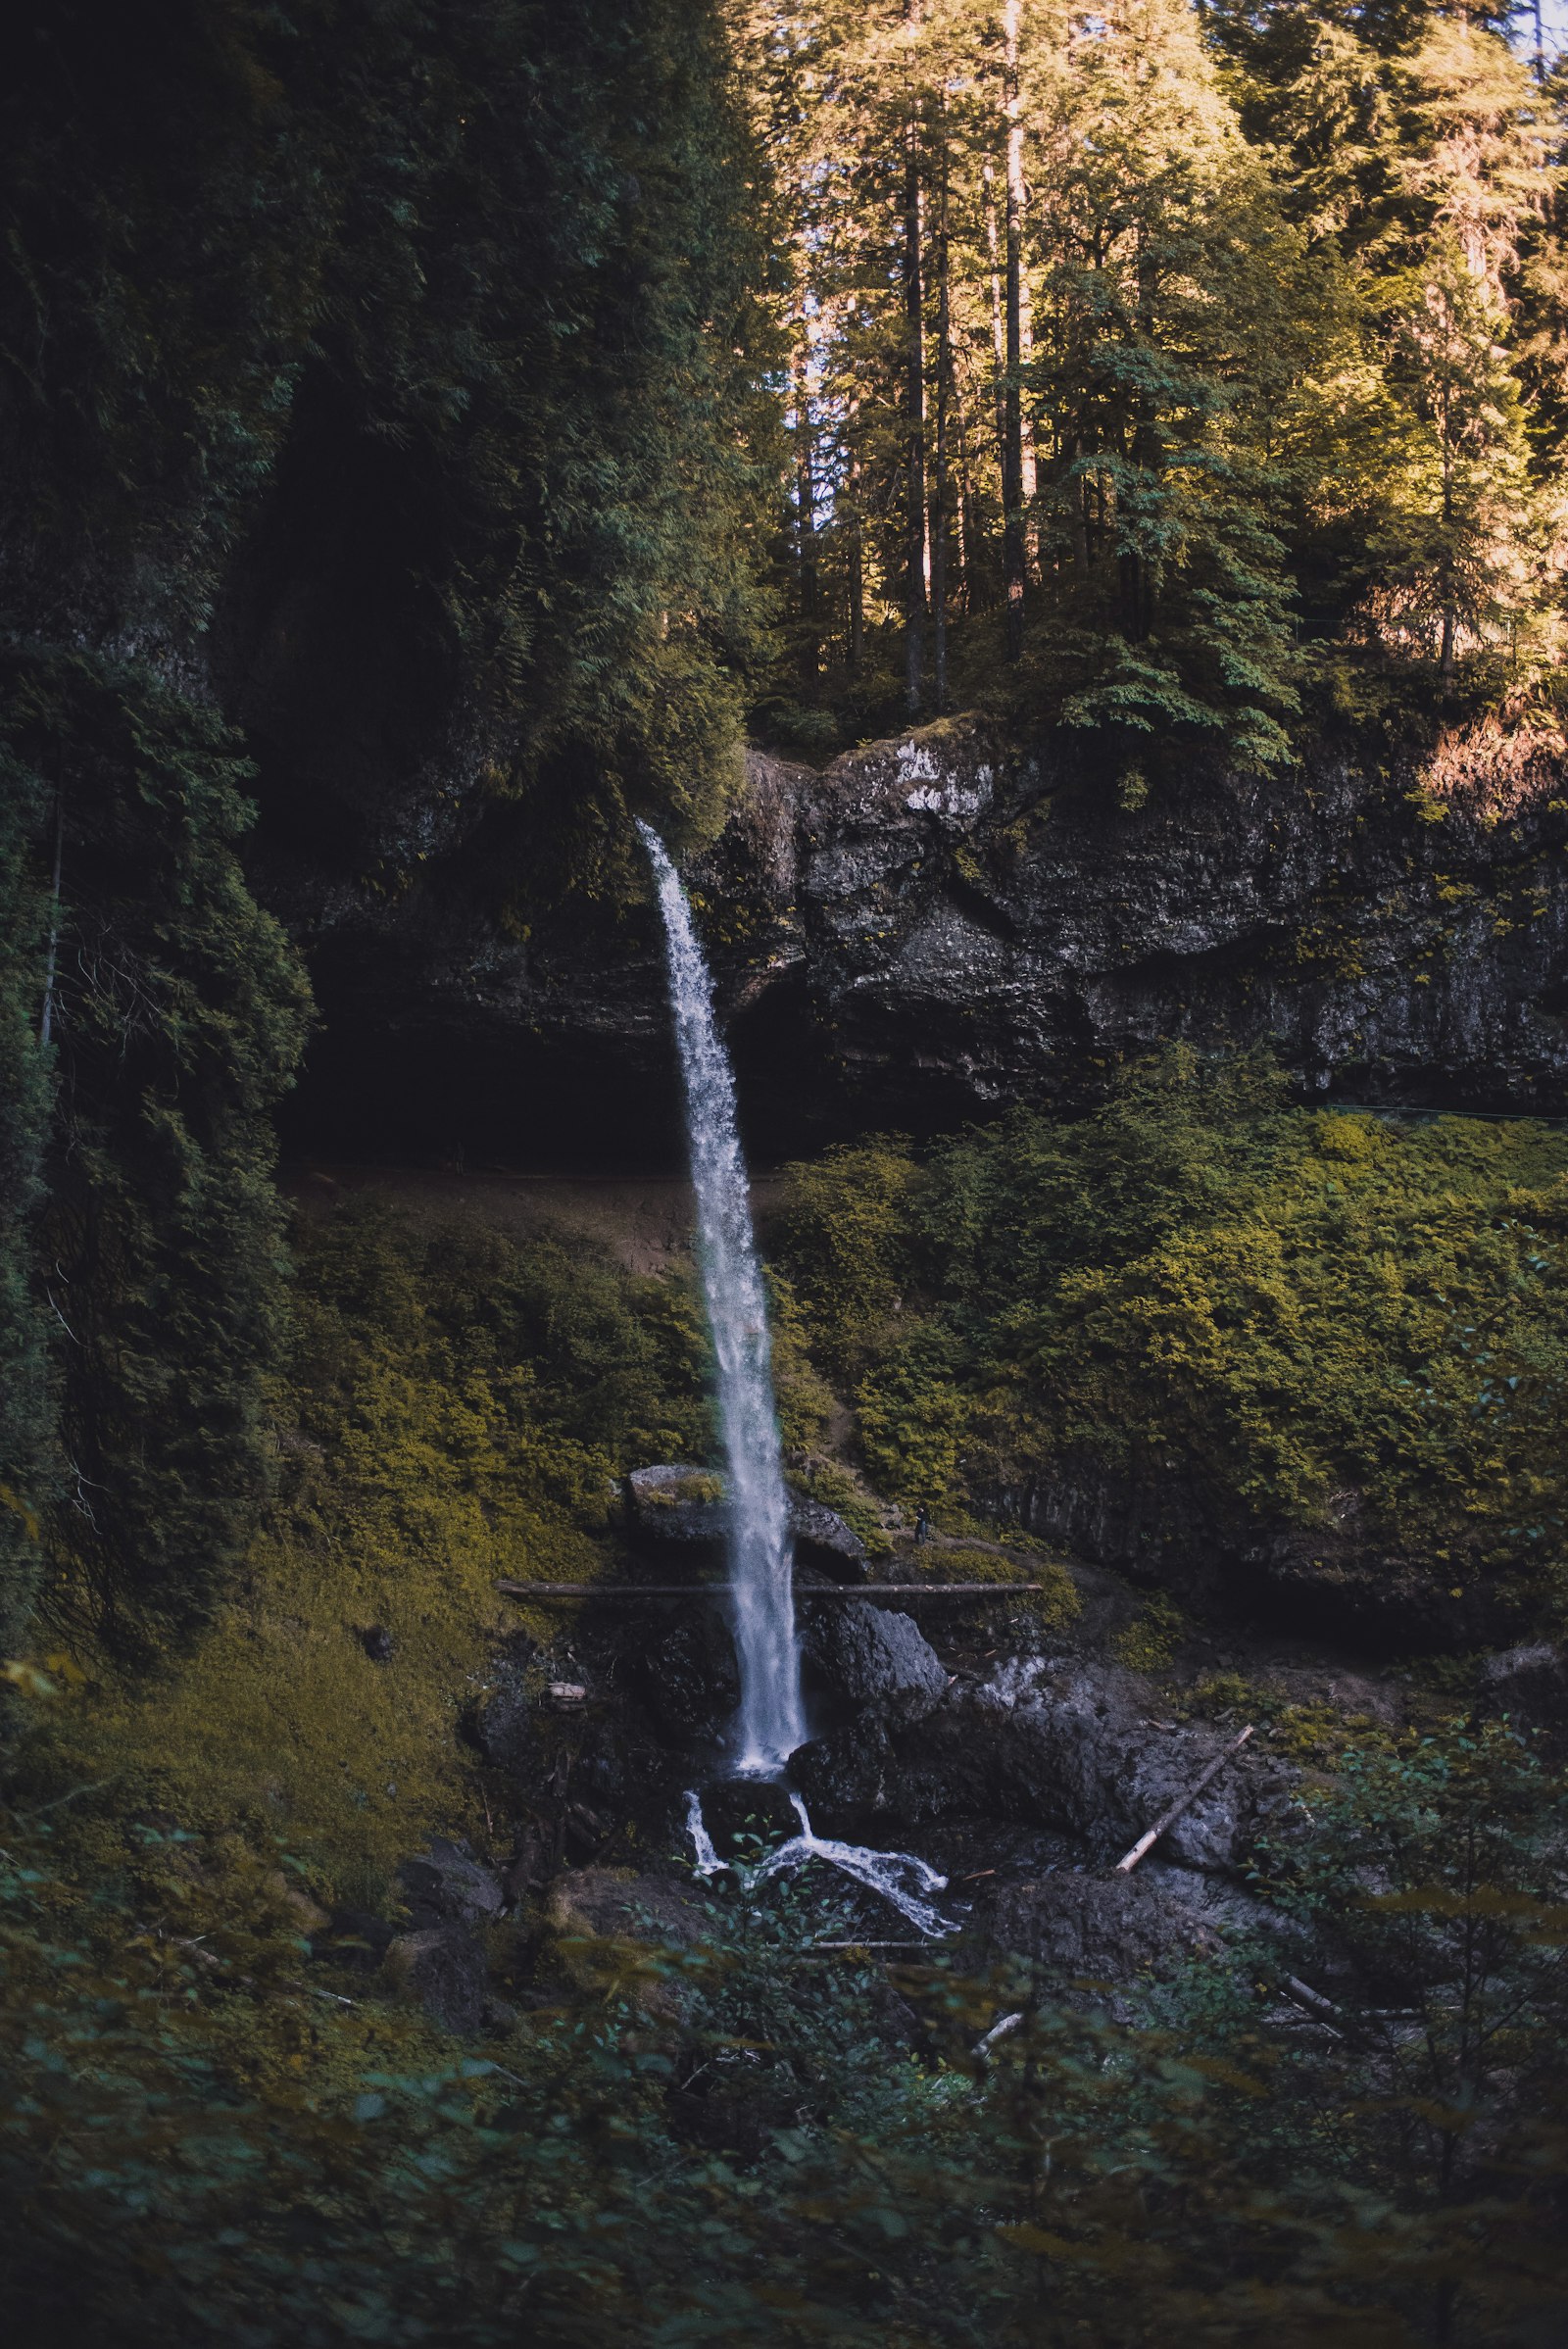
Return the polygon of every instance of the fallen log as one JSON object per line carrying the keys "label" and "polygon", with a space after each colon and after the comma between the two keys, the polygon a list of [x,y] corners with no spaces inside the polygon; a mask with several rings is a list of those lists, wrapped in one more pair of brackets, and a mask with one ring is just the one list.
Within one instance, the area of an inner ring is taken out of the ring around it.
{"label": "fallen log", "polygon": [[[915,1584],[883,1582],[852,1584],[796,1584],[797,1592],[802,1596],[849,1599],[869,1596],[897,1596],[907,1598],[967,1595],[1003,1598],[1054,1590],[1055,1586],[1034,1581],[1007,1585],[980,1582]],[[501,1594],[520,1598],[606,1598],[626,1600],[648,1596],[727,1595],[733,1587],[723,1583],[651,1584],[561,1583],[501,1580],[494,1586]]]}
{"label": "fallen log", "polygon": [[1232,1743],[1217,1756],[1189,1789],[1175,1802],[1117,1863],[1114,1873],[1130,1873],[1152,1846],[1186,1812],[1215,1779],[1223,1768],[1254,1735],[1253,1725],[1249,1725]]}

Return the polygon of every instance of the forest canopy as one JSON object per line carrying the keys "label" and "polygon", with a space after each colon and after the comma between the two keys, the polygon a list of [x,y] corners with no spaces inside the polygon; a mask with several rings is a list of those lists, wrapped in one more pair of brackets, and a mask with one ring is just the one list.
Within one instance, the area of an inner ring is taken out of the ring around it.
{"label": "forest canopy", "polygon": [[1562,196],[1565,78],[1509,43],[1507,10],[1122,0],[1091,13],[1047,0],[804,0],[750,11],[760,134],[773,163],[790,281],[792,503],[780,551],[791,623],[773,723],[807,747],[863,727],[984,702],[1138,741],[1173,731],[1265,766],[1281,760],[1301,715],[1403,713],[1457,697],[1522,705],[1549,688],[1563,621],[1565,279]]}

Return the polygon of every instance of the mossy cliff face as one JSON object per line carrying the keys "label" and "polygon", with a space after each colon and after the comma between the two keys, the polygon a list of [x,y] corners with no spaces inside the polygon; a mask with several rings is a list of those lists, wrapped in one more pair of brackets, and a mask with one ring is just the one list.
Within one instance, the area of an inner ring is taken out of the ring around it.
{"label": "mossy cliff face", "polygon": [[[1291,774],[1263,779],[1195,760],[1117,779],[1058,740],[1022,753],[956,719],[844,756],[823,773],[752,753],[747,800],[688,874],[764,1147],[832,1122],[939,1123],[1024,1100],[1080,1099],[1100,1091],[1113,1065],[1172,1039],[1206,1048],[1265,1042],[1305,1093],[1352,1101],[1557,1112],[1568,1093],[1568,758],[1555,735],[1472,728],[1380,759],[1364,745],[1320,743]],[[396,1120],[391,1072],[366,1055],[373,1022],[395,1006],[401,1045],[422,1053],[449,1126],[498,1136],[496,1072],[587,1132],[608,1111],[655,1123],[674,1095],[659,942],[650,906],[625,903],[542,921],[525,939],[466,922],[440,931],[413,900],[396,919],[343,904],[322,960],[336,1033],[304,1118],[328,1115],[328,1088],[352,1113]],[[456,1067],[491,1072],[484,1098],[461,1101]]]}
{"label": "mossy cliff face", "polygon": [[854,1406],[858,1448],[875,1484],[912,1506],[989,1508],[1098,1558],[1233,1610],[1282,1612],[1330,1636],[1402,1647],[1520,1636],[1563,1604],[1565,1545],[1563,1289],[1568,1140],[1541,1123],[1446,1117],[1416,1122],[1286,1105],[1279,1076],[1255,1059],[1212,1064],[1177,1047],[1120,1078],[1095,1115],[1069,1120],[1021,1111],[917,1158],[890,1143],[853,1147],[789,1172],[774,1235],[808,1338]]}

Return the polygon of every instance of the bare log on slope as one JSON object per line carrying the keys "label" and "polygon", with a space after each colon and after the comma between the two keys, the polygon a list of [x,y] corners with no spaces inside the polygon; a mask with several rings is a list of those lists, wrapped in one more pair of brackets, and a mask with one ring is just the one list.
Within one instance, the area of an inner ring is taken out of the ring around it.
{"label": "bare log on slope", "polygon": [[1225,1766],[1254,1735],[1253,1725],[1248,1725],[1240,1736],[1213,1760],[1188,1791],[1176,1801],[1118,1862],[1113,1873],[1130,1873],[1152,1846],[1187,1811],[1206,1789]]}
{"label": "bare log on slope", "polygon": [[[1056,1590],[1056,1585],[1035,1582],[1004,1584],[986,1582],[930,1583],[797,1584],[798,1594],[808,1597],[851,1599],[866,1597],[895,1596],[907,1599],[940,1596],[1005,1598]],[[624,1600],[656,1596],[727,1596],[734,1587],[724,1583],[628,1584],[535,1582],[501,1580],[494,1585],[500,1594],[522,1599],[549,1598],[604,1598]]]}

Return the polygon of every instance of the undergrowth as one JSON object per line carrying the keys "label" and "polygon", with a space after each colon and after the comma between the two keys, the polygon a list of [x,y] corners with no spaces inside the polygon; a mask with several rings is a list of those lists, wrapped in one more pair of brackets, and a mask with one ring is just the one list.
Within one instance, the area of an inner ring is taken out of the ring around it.
{"label": "undergrowth", "polygon": [[874,1484],[908,1507],[1019,1509],[1041,1492],[1082,1495],[1193,1570],[1262,1554],[1273,1536],[1289,1533],[1312,1573],[1370,1555],[1458,1625],[1551,1613],[1563,1590],[1568,1456],[1561,1438],[1568,1375],[1568,1135],[1540,1123],[1445,1116],[1419,1121],[1290,1106],[1279,1073],[1257,1056],[1212,1062],[1175,1047],[1124,1074],[1102,1108],[1076,1121],[1025,1110],[918,1155],[894,1137],[790,1171],[774,1243],[815,1353],[854,1406],[858,1450]]}
{"label": "undergrowth", "polygon": [[[647,1461],[704,1455],[710,1444],[705,1344],[693,1292],[681,1279],[641,1277],[545,1236],[521,1245],[462,1216],[417,1221],[369,1196],[301,1229],[291,1370],[274,1395],[278,1489],[227,1602],[190,1647],[138,1674],[96,1652],[77,1657],[88,1685],[62,1706],[46,1751],[20,1765],[106,1787],[69,1814],[73,1838],[102,1837],[101,1861],[119,1848],[127,1812],[165,1812],[186,1829],[280,1837],[319,1859],[344,1889],[364,1898],[426,1833],[471,1819],[476,1798],[456,1728],[498,1647],[519,1630],[548,1646],[569,1636],[573,1608],[502,1599],[497,1579],[592,1581],[615,1560],[610,1514],[617,1477]],[[385,1633],[391,1649],[378,1659],[366,1646],[368,1632]]]}

